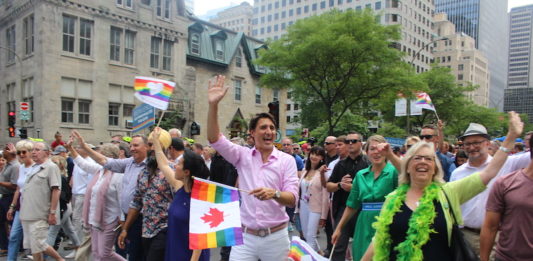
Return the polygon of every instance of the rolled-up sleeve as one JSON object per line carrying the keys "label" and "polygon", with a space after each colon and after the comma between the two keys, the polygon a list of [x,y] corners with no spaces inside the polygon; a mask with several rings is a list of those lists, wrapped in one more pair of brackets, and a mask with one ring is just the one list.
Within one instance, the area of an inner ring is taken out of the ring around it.
{"label": "rolled-up sleeve", "polygon": [[298,180],[296,164],[293,158],[291,157],[285,157],[286,162],[284,162],[285,169],[281,174],[283,178],[281,179],[283,182],[282,187],[282,191],[289,192],[293,194],[295,198],[295,204],[297,204],[299,197]]}
{"label": "rolled-up sleeve", "polygon": [[134,158],[118,159],[107,158],[106,163],[104,166],[104,168],[116,173],[124,173],[127,166],[127,165],[132,163],[133,159]]}
{"label": "rolled-up sleeve", "polygon": [[239,163],[241,153],[249,150],[251,149],[241,146],[237,145],[228,140],[224,135],[220,134],[218,140],[214,143],[210,143],[210,144],[216,151],[220,153],[225,160],[229,162],[233,165],[235,166]]}

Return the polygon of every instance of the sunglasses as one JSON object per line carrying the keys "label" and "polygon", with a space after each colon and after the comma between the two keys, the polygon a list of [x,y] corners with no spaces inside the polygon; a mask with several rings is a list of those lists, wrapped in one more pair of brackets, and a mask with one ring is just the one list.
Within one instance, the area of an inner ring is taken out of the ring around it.
{"label": "sunglasses", "polygon": [[299,148],[293,148],[294,151],[299,150],[301,149]]}
{"label": "sunglasses", "polygon": [[425,139],[432,139],[434,135],[420,135],[420,137],[419,135],[420,139],[424,140]]}
{"label": "sunglasses", "polygon": [[324,142],[325,145],[330,145],[335,144],[335,142]]}
{"label": "sunglasses", "polygon": [[355,144],[359,142],[361,140],[355,139],[348,139],[343,142],[346,144]]}
{"label": "sunglasses", "polygon": [[29,151],[17,151],[17,155],[25,154]]}

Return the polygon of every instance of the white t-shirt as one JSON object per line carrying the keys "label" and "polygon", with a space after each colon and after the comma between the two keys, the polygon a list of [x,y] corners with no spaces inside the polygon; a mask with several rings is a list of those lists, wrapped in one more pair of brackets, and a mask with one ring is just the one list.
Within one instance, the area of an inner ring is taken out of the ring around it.
{"label": "white t-shirt", "polygon": [[[74,166],[72,178],[73,178],[72,194],[77,195],[85,195],[86,189],[88,184],[92,178],[92,177],[94,173],[83,171],[75,161],[75,166]],[[88,157],[86,158],[82,158],[86,161],[90,163],[97,164],[92,158]]]}
{"label": "white t-shirt", "polygon": [[[530,161],[530,153],[525,153],[523,154],[510,156],[500,170],[495,178],[492,179],[487,186],[487,189],[477,195],[468,201],[461,205],[462,215],[465,227],[477,229],[481,229],[485,215],[485,209],[489,193],[495,180],[499,177],[507,174],[519,169],[527,167]],[[470,175],[483,170],[493,158],[489,155],[486,161],[480,167],[473,167],[467,162],[454,170],[451,175],[450,182],[464,178]]]}
{"label": "white t-shirt", "polygon": [[101,185],[102,185],[104,180],[104,176],[99,174],[100,175],[97,181],[93,187],[91,192],[90,199],[89,220],[89,224],[97,227],[102,228],[103,226],[111,223],[121,216],[122,212],[120,206],[120,195],[122,188],[122,180],[124,175],[120,173],[116,173],[112,174],[110,173],[106,175],[113,175],[109,184],[105,197],[106,202],[105,204],[105,208],[103,211],[103,219],[102,221],[106,224],[99,224],[95,221],[96,209],[98,202],[98,190],[103,189]]}

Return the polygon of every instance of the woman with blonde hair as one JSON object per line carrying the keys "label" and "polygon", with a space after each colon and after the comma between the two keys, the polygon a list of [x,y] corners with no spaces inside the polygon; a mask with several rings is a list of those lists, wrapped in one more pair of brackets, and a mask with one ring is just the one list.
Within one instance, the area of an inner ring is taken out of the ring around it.
{"label": "woman with blonde hair", "polygon": [[[444,173],[441,165],[436,155],[433,143],[419,142],[412,147],[403,158],[399,178],[399,187],[387,196],[377,220],[372,226],[377,230],[372,241],[362,260],[453,260],[454,256],[451,248],[451,237],[452,227],[455,222],[462,225],[461,204],[483,191],[488,183],[495,177],[507,158],[508,153],[501,149],[496,153],[494,158],[483,171],[453,182],[444,183],[443,178]],[[516,113],[510,111],[509,129],[507,137],[501,146],[510,150],[515,139],[519,137],[523,128],[523,124]]]}
{"label": "woman with blonde hair", "polygon": [[[122,190],[122,185],[123,173],[115,173],[105,169],[100,165],[96,163],[90,162],[84,159],[72,148],[73,138],[71,138],[66,146],[75,162],[83,171],[94,174],[91,180],[87,186],[86,195],[84,199],[83,212],[83,227],[90,230],[91,238],[91,243],[92,259],[96,261],[108,261],[112,260],[125,261],[123,257],[112,250],[118,233],[116,229],[119,224],[121,213],[119,197]],[[119,148],[115,144],[107,143],[100,146],[100,153],[107,157],[116,159],[119,158]],[[74,131],[73,134],[79,144],[85,143],[83,138]]]}
{"label": "woman with blonde hair", "polygon": [[[62,156],[56,155],[51,157],[51,161],[55,163],[59,167],[61,175],[61,190],[59,203],[60,205],[60,223],[49,227],[47,242],[48,245],[53,246],[55,245],[56,238],[61,228],[69,238],[70,238],[75,249],[80,246],[80,241],[77,235],[74,230],[74,227],[71,220],[72,209],[70,204],[71,196],[72,198],[71,188],[68,181],[67,164],[67,160]],[[64,257],[67,258],[74,258],[77,250]]]}
{"label": "woman with blonde hair", "polygon": [[23,231],[19,216],[20,205],[22,196],[22,192],[27,175],[31,170],[34,163],[31,156],[31,152],[34,146],[32,141],[27,140],[21,140],[13,146],[12,144],[8,145],[8,149],[17,153],[20,164],[19,167],[19,175],[17,181],[17,187],[11,204],[7,213],[7,220],[13,220],[9,237],[8,250],[8,255],[7,260],[12,261],[16,260],[23,237]]}
{"label": "woman with blonde hair", "polygon": [[[346,206],[343,215],[332,236],[332,243],[335,244],[342,232],[344,225],[357,214],[357,218],[352,245],[352,250],[353,260],[360,260],[371,241],[375,231],[371,226],[377,216],[378,216],[386,195],[393,191],[398,185],[398,171],[392,164],[386,161],[386,156],[390,158],[394,155],[390,147],[386,142],[385,138],[379,135],[374,135],[368,138],[366,152],[371,163],[369,167],[361,170],[355,176]],[[394,163],[398,164],[399,160]],[[383,150],[384,146],[387,150]]]}

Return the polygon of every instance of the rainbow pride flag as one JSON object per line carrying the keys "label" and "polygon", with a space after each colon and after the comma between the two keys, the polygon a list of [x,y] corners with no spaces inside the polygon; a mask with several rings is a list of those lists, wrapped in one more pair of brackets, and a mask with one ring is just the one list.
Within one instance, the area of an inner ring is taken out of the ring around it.
{"label": "rainbow pride flag", "polygon": [[147,77],[137,76],[134,81],[135,97],[144,103],[148,104],[154,107],[162,110],[166,110],[175,85],[175,83],[169,81],[153,78]]}
{"label": "rainbow pride flag", "polygon": [[432,102],[430,97],[427,93],[423,92],[422,92],[415,94],[417,95],[417,99],[415,103],[416,106],[422,108],[422,109],[426,109],[434,111],[436,111],[436,110]]}
{"label": "rainbow pride flag", "polygon": [[290,247],[288,258],[289,261],[327,261],[328,259],[320,255],[310,247],[307,243],[296,236],[293,236]]}
{"label": "rainbow pride flag", "polygon": [[189,249],[200,249],[215,248],[225,246],[233,246],[243,244],[242,228],[240,216],[239,195],[237,188],[198,178],[194,178],[193,188],[191,194],[190,216],[189,227]]}

